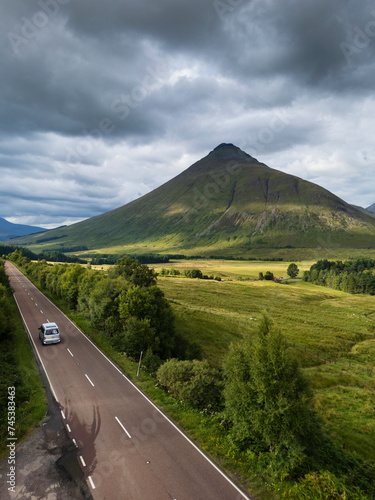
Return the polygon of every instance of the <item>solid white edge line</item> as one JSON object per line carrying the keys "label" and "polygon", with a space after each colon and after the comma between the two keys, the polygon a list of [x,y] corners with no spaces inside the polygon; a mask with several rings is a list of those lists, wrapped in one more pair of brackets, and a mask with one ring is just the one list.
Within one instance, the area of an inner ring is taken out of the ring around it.
{"label": "solid white edge line", "polygon": [[80,455],[79,457],[83,466],[86,467],[86,464],[82,456]]}
{"label": "solid white edge line", "polygon": [[115,418],[124,431],[131,440],[131,436],[127,430],[118,418],[116,415]]}
{"label": "solid white edge line", "polygon": [[88,476],[89,481],[91,485],[92,489],[95,489],[95,485],[93,481],[91,476]]}
{"label": "solid white edge line", "polygon": [[[125,379],[130,384],[171,424],[198,452],[203,457],[212,465],[215,469],[236,491],[242,495],[242,497],[248,500],[252,500],[251,497],[247,496],[210,458],[166,415],[162,412],[160,408],[139,389],[117,366],[94,344],[89,337],[80,330],[75,323],[52,302],[48,297],[44,296],[53,306],[61,312],[61,313],[82,335]],[[35,289],[35,285],[24,275],[23,275]]]}
{"label": "solid white edge line", "polygon": [[86,373],[85,375],[86,377],[92,386],[94,387],[94,385],[92,381],[90,379]]}

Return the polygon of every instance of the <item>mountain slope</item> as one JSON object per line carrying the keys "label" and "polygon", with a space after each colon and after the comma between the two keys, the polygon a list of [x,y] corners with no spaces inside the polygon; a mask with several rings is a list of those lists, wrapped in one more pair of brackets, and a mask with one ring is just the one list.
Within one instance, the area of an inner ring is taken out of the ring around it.
{"label": "mountain slope", "polygon": [[3,218],[0,218],[0,241],[7,240],[11,238],[27,235],[35,233],[47,231],[45,229],[38,227],[26,225],[16,224],[10,222]]}
{"label": "mountain slope", "polygon": [[372,213],[373,214],[375,214],[375,203],[373,203],[373,204],[366,208],[366,210]]}
{"label": "mountain slope", "polygon": [[19,239],[17,243],[26,245],[41,244],[46,248],[57,248],[84,245],[90,249],[128,246],[142,253],[149,251],[161,251],[215,254],[234,253],[244,255],[252,249],[289,247],[306,247],[311,248],[337,246],[352,248],[375,246],[375,220],[318,185],[309,182],[266,166],[231,144],[221,144],[202,159],[174,178],[148,194],[119,208],[68,227],[52,230],[42,235]]}

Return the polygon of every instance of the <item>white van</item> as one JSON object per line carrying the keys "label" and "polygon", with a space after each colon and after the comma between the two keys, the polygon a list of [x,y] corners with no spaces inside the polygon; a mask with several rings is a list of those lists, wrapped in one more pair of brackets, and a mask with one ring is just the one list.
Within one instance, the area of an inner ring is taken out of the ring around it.
{"label": "white van", "polygon": [[56,323],[50,322],[52,323],[43,323],[39,329],[39,337],[43,345],[55,343],[59,343],[61,341],[59,329]]}

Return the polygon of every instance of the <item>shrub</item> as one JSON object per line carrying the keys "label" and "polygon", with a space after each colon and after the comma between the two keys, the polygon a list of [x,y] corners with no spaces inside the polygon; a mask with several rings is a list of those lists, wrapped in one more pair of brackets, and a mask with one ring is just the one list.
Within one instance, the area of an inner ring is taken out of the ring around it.
{"label": "shrub", "polygon": [[272,272],[268,271],[267,271],[264,276],[264,279],[267,280],[274,280],[274,276]]}
{"label": "shrub", "polygon": [[163,364],[157,371],[157,378],[160,384],[176,397],[188,405],[201,410],[210,407],[217,410],[221,405],[222,401],[222,381],[218,370],[211,368],[207,361],[191,360],[179,361],[175,359],[171,359]]}
{"label": "shrub", "polygon": [[324,499],[335,500],[361,500],[364,498],[363,493],[356,487],[348,488],[341,479],[326,471],[321,472],[315,472],[305,475],[304,479],[294,485],[289,489],[283,493],[283,498],[290,500],[320,500]]}

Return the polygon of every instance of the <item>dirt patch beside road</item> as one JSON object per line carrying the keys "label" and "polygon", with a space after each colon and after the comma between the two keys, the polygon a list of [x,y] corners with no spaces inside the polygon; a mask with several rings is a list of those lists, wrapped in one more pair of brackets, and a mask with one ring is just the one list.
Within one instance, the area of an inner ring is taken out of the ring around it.
{"label": "dirt patch beside road", "polygon": [[49,401],[48,415],[32,433],[28,438],[16,447],[16,475],[14,492],[7,489],[11,486],[6,482],[9,478],[10,467],[7,455],[0,463],[0,499],[5,500],[92,500],[91,493],[85,481],[77,459],[77,449],[69,437],[63,423],[59,407],[55,401],[48,397]]}

